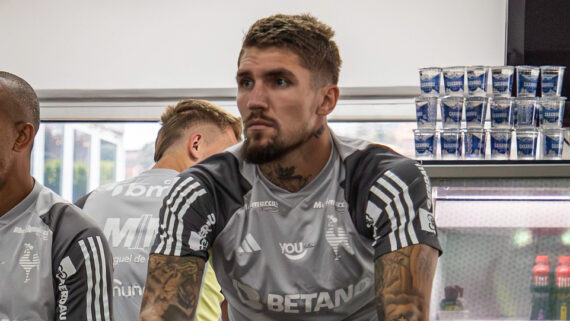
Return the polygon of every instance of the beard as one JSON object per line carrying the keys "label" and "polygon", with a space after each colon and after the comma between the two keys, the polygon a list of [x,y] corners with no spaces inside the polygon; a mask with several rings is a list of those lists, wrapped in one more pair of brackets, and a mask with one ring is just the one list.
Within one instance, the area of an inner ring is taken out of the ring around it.
{"label": "beard", "polygon": [[262,164],[271,162],[279,159],[301,146],[313,137],[314,135],[305,130],[298,136],[288,141],[283,140],[280,136],[279,131],[270,138],[268,143],[255,145],[252,141],[258,140],[260,135],[260,134],[246,135],[246,137],[242,151],[243,158],[248,162],[255,164]]}

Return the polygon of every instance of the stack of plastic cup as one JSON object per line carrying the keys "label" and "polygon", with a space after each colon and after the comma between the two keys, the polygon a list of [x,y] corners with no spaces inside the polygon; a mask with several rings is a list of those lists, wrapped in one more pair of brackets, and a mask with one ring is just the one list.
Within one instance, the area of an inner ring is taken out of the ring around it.
{"label": "stack of plastic cup", "polygon": [[561,97],[562,80],[564,73],[565,67],[559,66],[541,66],[540,69],[542,74],[541,78],[542,96],[539,101],[539,120],[541,132],[542,159],[561,159],[564,142],[564,129],[562,127],[566,97]]}
{"label": "stack of plastic cup", "polygon": [[416,159],[434,159],[437,151],[437,132],[436,127],[438,100],[440,92],[440,82],[442,69],[438,67],[432,67],[428,68],[423,68],[419,69],[420,77],[421,96],[415,98],[416,115],[417,123],[417,129],[414,129],[414,139],[416,155]]}

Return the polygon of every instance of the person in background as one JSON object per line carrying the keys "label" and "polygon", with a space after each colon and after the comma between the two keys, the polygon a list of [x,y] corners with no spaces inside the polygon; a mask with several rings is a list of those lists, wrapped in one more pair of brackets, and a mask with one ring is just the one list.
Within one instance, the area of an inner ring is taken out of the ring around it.
{"label": "person in background", "polygon": [[163,204],[157,236],[151,252],[140,320],[190,320],[196,309],[204,265],[211,252],[213,265],[227,301],[230,321],[258,320],[428,320],[431,287],[440,248],[434,223],[429,180],[421,166],[384,146],[357,139],[336,136],[327,124],[327,117],[335,108],[340,92],[337,85],[341,61],[331,28],[309,15],[276,15],[256,21],[245,36],[238,59],[237,82],[237,105],[244,122],[244,142],[183,172]]}
{"label": "person in background", "polygon": [[8,72],[0,71],[0,276],[0,320],[85,320],[106,321],[113,320],[112,291],[112,259],[109,247],[101,230],[76,207],[36,181],[30,174],[31,154],[34,138],[40,124],[40,111],[38,99],[32,87],[23,79]]}
{"label": "person in background", "polygon": [[[154,167],[135,177],[119,182],[102,186],[78,200],[76,204],[94,219],[103,230],[111,245],[115,270],[113,286],[115,313],[115,319],[123,321],[136,320],[139,314],[147,270],[148,256],[155,232],[159,223],[159,211],[165,197],[176,180],[179,173],[212,155],[221,151],[241,140],[241,119],[230,114],[207,101],[190,99],[180,101],[177,105],[167,107],[161,118],[162,125],[155,143]],[[220,303],[224,300],[213,271],[210,267],[206,273],[196,321],[217,321],[220,314]],[[196,195],[185,195],[190,199]]]}

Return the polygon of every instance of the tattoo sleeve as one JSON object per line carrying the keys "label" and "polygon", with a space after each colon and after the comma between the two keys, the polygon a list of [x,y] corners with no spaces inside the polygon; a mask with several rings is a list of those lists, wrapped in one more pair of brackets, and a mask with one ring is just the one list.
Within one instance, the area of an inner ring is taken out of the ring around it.
{"label": "tattoo sleeve", "polygon": [[193,256],[180,257],[155,254],[149,255],[149,262],[147,278],[143,296],[140,316],[138,321],[160,321],[167,320],[172,321],[193,320],[198,303],[200,288],[204,270],[205,260],[201,258]]}
{"label": "tattoo sleeve", "polygon": [[429,306],[433,279],[438,255],[437,250],[422,244],[415,244],[378,257],[375,261],[375,276],[377,311],[379,320],[394,321],[406,320],[415,321],[427,321],[429,317]]}

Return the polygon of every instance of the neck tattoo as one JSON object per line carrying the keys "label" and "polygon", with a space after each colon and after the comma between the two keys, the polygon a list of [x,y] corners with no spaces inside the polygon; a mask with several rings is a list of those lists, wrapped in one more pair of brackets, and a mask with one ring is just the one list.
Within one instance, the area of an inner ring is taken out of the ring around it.
{"label": "neck tattoo", "polygon": [[307,185],[311,178],[311,175],[305,177],[299,174],[295,174],[295,166],[287,167],[283,167],[279,164],[275,164],[268,167],[262,168],[262,170],[266,176],[271,182],[284,189],[290,192],[297,192],[306,185]]}
{"label": "neck tattoo", "polygon": [[315,138],[319,138],[323,133],[325,129],[325,127],[323,124],[313,135]]}

